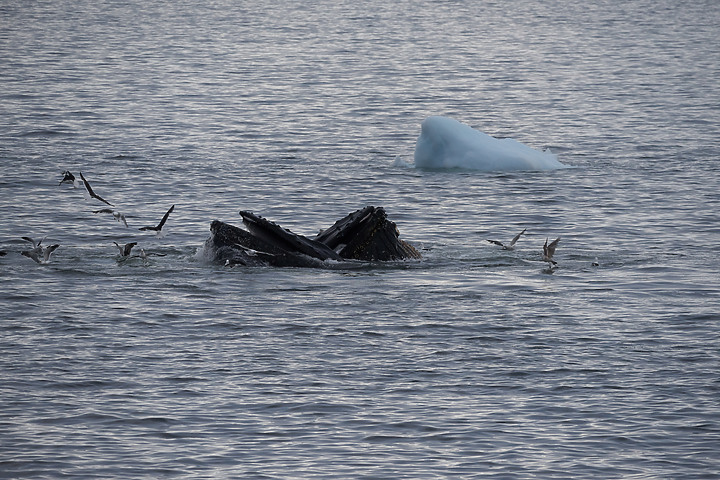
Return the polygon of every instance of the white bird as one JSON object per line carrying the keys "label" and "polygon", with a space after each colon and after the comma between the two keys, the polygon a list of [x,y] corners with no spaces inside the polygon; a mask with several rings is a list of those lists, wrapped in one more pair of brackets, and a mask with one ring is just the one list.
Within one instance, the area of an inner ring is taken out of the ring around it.
{"label": "white bird", "polygon": [[174,211],[175,205],[172,205],[167,212],[166,212],[157,226],[147,226],[139,228],[139,230],[144,231],[155,231],[158,238],[162,236],[162,231],[163,227],[168,219],[169,215]]}
{"label": "white bird", "polygon": [[62,172],[63,177],[58,186],[63,184],[64,183],[72,183],[74,188],[78,188],[80,187],[80,183],[78,179],[69,171],[68,172],[67,170]]}
{"label": "white bird", "polygon": [[128,227],[128,224],[124,215],[120,212],[109,208],[106,208],[102,209],[93,211],[94,214],[103,213],[107,213],[112,214],[116,221],[120,222],[118,223],[123,223],[126,228]]}
{"label": "white bird", "polygon": [[157,253],[153,252],[147,252],[142,248],[140,248],[140,253],[139,255],[145,264],[147,264],[148,258],[148,257],[153,256],[166,256],[166,254]]}
{"label": "white bird", "polygon": [[514,246],[520,237],[525,233],[526,229],[524,229],[524,230],[515,236],[508,245],[503,244],[502,242],[495,240],[486,240],[489,242],[499,246],[504,250],[514,250]]}
{"label": "white bird", "polygon": [[113,242],[119,250],[121,258],[122,257],[128,257],[130,254],[132,249],[136,244],[137,246],[137,242],[134,242],[128,243],[122,246],[117,243],[118,242]]}
{"label": "white bird", "polygon": [[549,263],[550,268],[557,265],[557,262],[553,260],[553,257],[557,246],[560,240],[560,237],[559,237],[548,245],[548,238],[546,238],[546,241],[543,247],[543,251],[542,260]]}
{"label": "white bird", "polygon": [[146,252],[143,248],[140,248],[140,257],[146,261],[149,256],[156,256],[163,257],[167,255],[163,253],[150,252]]}
{"label": "white bird", "polygon": [[27,236],[23,236],[22,239],[32,244],[33,245],[33,249],[36,250],[40,249],[41,247],[42,242],[44,241],[46,237],[43,237],[40,241],[36,242],[33,238]]}
{"label": "white bird", "polygon": [[98,195],[94,192],[89,183],[85,178],[82,173],[83,172],[80,172],[80,176],[85,186],[87,195],[90,197],[95,198],[100,201],[110,206],[115,206],[109,202]]}
{"label": "white bird", "polygon": [[39,264],[45,264],[49,263],[52,253],[61,245],[55,244],[47,247],[43,247],[39,244],[32,250],[25,251],[21,251],[22,255],[32,259]]}

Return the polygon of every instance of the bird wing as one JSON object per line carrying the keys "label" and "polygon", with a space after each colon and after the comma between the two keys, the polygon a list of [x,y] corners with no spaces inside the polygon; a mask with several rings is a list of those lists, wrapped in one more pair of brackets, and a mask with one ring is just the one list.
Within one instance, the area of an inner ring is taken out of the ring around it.
{"label": "bird wing", "polygon": [[136,242],[133,242],[126,244],[124,248],[124,256],[129,256],[133,247],[138,243]]}
{"label": "bird wing", "polygon": [[56,244],[49,246],[45,249],[44,254],[44,258],[45,262],[49,261],[51,254],[61,245],[57,244]]}
{"label": "bird wing", "polygon": [[172,205],[168,211],[165,214],[158,225],[157,226],[157,230],[161,230],[164,225],[166,222],[169,216],[173,211],[176,205]]}
{"label": "bird wing", "polygon": [[33,238],[26,236],[22,236],[24,237],[20,237],[24,240],[31,243],[34,246],[32,247],[37,247],[38,245],[34,240]]}
{"label": "bird wing", "polygon": [[103,209],[93,211],[94,214],[103,213],[110,213],[110,214],[114,213],[112,209],[107,208],[103,208]]}
{"label": "bird wing", "polygon": [[488,240],[490,239],[486,240],[490,243],[503,247],[504,247],[503,243],[499,241],[495,240]]}
{"label": "bird wing", "polygon": [[39,257],[35,251],[21,251],[21,255],[25,256],[32,259],[33,260],[37,263],[41,263],[41,261]]}
{"label": "bird wing", "polygon": [[113,206],[115,206],[109,202],[98,195],[96,194],[92,194],[93,197],[99,200],[108,205]]}
{"label": "bird wing", "polygon": [[128,227],[128,224],[124,215],[122,214],[120,214],[119,217],[120,219],[123,223],[126,228]]}
{"label": "bird wing", "polygon": [[[559,236],[557,239],[552,242],[546,247],[547,255],[550,259],[553,257],[557,246],[560,240]],[[547,240],[546,238],[546,242],[547,244]]]}
{"label": "bird wing", "polygon": [[89,183],[85,178],[82,173],[83,172],[80,172],[80,176],[83,181],[87,191],[90,196],[97,199],[110,206],[115,206],[109,202],[98,195],[94,192]]}
{"label": "bird wing", "polygon": [[525,228],[523,231],[518,234],[511,240],[510,244],[511,248],[525,232],[526,230]]}
{"label": "bird wing", "polygon": [[94,197],[95,196],[94,192],[91,187],[89,183],[83,175],[81,171],[79,173],[82,180],[87,191],[89,195]]}
{"label": "bird wing", "polygon": [[68,181],[74,181],[75,179],[74,175],[68,171],[63,171],[62,173],[63,177],[59,184],[57,185],[60,185],[65,182]]}

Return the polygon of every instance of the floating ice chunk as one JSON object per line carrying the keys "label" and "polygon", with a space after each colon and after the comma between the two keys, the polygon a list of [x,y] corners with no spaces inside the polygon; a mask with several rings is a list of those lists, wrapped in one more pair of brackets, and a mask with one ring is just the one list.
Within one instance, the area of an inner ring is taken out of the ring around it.
{"label": "floating ice chunk", "polygon": [[455,168],[491,171],[547,170],[567,168],[567,166],[559,162],[557,156],[547,151],[536,150],[512,139],[497,139],[450,118],[438,116],[432,116],[425,119],[421,126],[421,133],[417,141],[414,156],[416,168],[442,169]]}

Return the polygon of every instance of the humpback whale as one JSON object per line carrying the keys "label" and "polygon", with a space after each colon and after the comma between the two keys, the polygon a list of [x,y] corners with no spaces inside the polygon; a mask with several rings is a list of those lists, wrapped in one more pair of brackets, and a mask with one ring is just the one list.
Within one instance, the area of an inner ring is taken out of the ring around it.
{"label": "humpback whale", "polygon": [[346,216],[313,238],[294,233],[262,217],[247,211],[240,211],[245,229],[217,220],[210,224],[211,235],[205,243],[205,250],[213,262],[229,265],[255,266],[260,265],[310,267],[328,267],[330,261],[384,261],[422,258],[420,253],[410,244],[399,238],[399,232],[395,223],[387,219],[387,215],[383,207],[367,206]]}

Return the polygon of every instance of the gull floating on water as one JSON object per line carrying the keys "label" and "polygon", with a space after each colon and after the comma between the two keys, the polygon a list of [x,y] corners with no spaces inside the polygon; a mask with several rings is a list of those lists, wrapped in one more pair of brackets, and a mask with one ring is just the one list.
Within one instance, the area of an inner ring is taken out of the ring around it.
{"label": "gull floating on water", "polygon": [[132,249],[136,244],[137,246],[137,242],[134,242],[128,243],[122,246],[117,243],[118,242],[113,242],[119,250],[121,258],[122,257],[128,257],[130,254]]}
{"label": "gull floating on water", "polygon": [[110,206],[115,206],[109,202],[98,195],[94,192],[89,183],[85,178],[82,173],[83,172],[80,172],[80,176],[85,186],[87,195],[89,195],[89,197],[95,198],[100,201]]}
{"label": "gull floating on water", "polygon": [[63,184],[64,183],[72,183],[73,187],[75,188],[79,188],[80,184],[78,179],[69,171],[68,172],[67,170],[62,172],[63,177],[58,186]]}
{"label": "gull floating on water", "polygon": [[168,219],[169,215],[174,211],[175,205],[172,205],[168,211],[166,212],[157,226],[147,226],[139,228],[139,230],[144,231],[155,231],[157,236],[160,237],[162,232],[163,227]]}
{"label": "gull floating on water", "polygon": [[515,244],[521,236],[525,233],[526,229],[524,229],[524,230],[515,236],[508,245],[503,244],[502,242],[495,240],[486,240],[490,243],[500,246],[504,250],[514,250],[514,246]]}
{"label": "gull floating on water", "polygon": [[112,209],[106,208],[102,209],[93,211],[94,214],[103,213],[107,213],[112,214],[116,221],[117,221],[124,224],[127,229],[128,225],[128,224],[125,217],[122,213]]}
{"label": "gull floating on water", "polygon": [[144,249],[140,247],[140,255],[139,255],[142,260],[146,262],[147,261],[149,256],[166,256],[166,254],[156,253],[152,252],[146,253]]}

